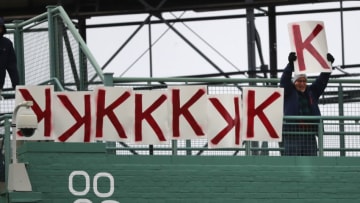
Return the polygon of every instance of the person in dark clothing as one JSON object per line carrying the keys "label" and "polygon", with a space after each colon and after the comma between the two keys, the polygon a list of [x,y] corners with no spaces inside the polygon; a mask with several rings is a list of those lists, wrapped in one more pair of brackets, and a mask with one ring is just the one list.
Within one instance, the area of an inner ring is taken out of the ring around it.
{"label": "person in dark clothing", "polygon": [[[10,39],[9,39],[3,36],[5,35],[7,31],[5,25],[4,19],[0,17],[0,100],[2,100],[2,96],[1,96],[5,81],[6,74],[6,70],[8,72],[12,84],[12,88],[16,89],[15,88],[19,83],[19,75],[17,67],[17,62],[15,52],[13,45],[13,44]],[[0,156],[0,192],[3,192],[5,187],[5,182],[4,184],[5,178],[5,158],[3,152],[3,147],[1,147]],[[1,139],[2,144],[3,143],[4,139]]]}
{"label": "person in dark clothing", "polygon": [[1,94],[4,86],[6,74],[6,70],[8,72],[12,84],[12,88],[15,88],[19,83],[19,75],[17,67],[17,62],[15,52],[13,45],[13,44],[10,39],[9,39],[3,36],[7,32],[3,18],[0,17],[0,96]]}
{"label": "person in dark clothing", "polygon": [[[297,58],[295,53],[291,52],[288,57],[289,62],[283,72],[280,82],[280,87],[284,87],[284,116],[320,116],[321,114],[318,104],[319,99],[327,86],[331,72],[322,72],[312,84],[307,85],[307,78],[305,74],[295,74],[292,79],[292,73],[294,70],[294,62]],[[290,120],[284,122],[283,129],[283,134],[282,141],[278,144],[285,149],[280,154],[287,156],[317,156],[317,145],[316,138],[318,131],[317,121],[303,120],[305,121],[297,120]],[[327,60],[332,63],[334,62],[334,57],[328,53],[327,56]],[[286,132],[306,132],[302,134],[291,134]]]}

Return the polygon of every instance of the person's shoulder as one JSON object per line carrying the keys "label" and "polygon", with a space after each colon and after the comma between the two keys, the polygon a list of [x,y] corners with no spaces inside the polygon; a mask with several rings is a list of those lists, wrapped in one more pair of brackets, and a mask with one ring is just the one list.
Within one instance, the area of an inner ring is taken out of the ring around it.
{"label": "person's shoulder", "polygon": [[1,43],[3,47],[4,46],[6,45],[7,46],[12,45],[12,41],[8,38],[3,36],[1,37],[0,38],[0,45]]}
{"label": "person's shoulder", "polygon": [[4,36],[0,36],[0,41],[9,42],[10,42],[12,41],[8,38]]}

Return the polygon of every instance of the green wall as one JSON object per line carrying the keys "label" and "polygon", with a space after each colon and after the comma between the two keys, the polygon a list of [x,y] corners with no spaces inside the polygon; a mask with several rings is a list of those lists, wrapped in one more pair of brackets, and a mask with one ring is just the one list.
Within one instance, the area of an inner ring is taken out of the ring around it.
{"label": "green wall", "polygon": [[105,153],[105,145],[101,143],[92,144],[37,142],[26,143],[21,149],[20,160],[28,163],[27,167],[34,193],[24,193],[19,192],[11,193],[12,202],[26,201],[26,194],[35,196],[31,202],[36,202],[36,196],[43,203],[67,203],[74,202],[78,199],[88,199],[81,202],[126,203],[132,203],[207,202],[219,202],[223,203],[240,202],[287,202],[328,202],[360,202],[360,162],[359,158],[351,157],[266,157],[262,156],[232,157],[226,156],[210,157],[188,156],[117,156]]}

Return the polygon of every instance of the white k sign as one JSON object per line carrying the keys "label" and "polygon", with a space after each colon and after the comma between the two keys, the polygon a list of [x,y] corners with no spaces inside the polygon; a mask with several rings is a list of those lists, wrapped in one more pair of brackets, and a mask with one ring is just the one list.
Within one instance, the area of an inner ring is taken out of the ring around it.
{"label": "white k sign", "polygon": [[321,21],[304,21],[302,22],[296,22],[288,24],[290,39],[291,51],[296,53],[297,59],[294,63],[294,71],[298,74],[326,72],[332,72],[331,63],[327,59],[328,50],[326,37],[324,23]]}

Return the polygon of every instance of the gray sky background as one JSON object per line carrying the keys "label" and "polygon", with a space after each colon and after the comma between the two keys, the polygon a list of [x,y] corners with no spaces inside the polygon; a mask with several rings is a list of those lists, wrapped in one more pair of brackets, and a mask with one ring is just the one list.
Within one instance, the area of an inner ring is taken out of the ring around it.
{"label": "gray sky background", "polygon": [[[225,72],[230,72],[248,69],[247,58],[247,47],[246,18],[241,19],[204,21],[177,23],[174,26],[218,66]],[[359,35],[360,31],[360,11],[345,11],[343,16],[344,20],[344,37],[345,59],[341,55],[341,19],[340,12],[277,16],[278,69],[283,69],[287,62],[287,56],[290,50],[289,38],[287,25],[291,22],[306,21],[311,20],[324,21],[329,52],[336,58],[334,65],[349,64],[360,64],[360,56],[357,50],[360,45]],[[155,24],[151,26],[153,46],[152,50],[153,58],[153,77],[165,77],[200,74],[217,73],[217,71],[196,52],[177,35],[164,24]],[[144,26],[141,30],[108,66],[104,72],[114,72],[115,76],[132,77],[149,77],[149,33],[148,26]],[[125,26],[127,27],[97,28],[87,30],[87,44],[101,67],[133,32],[138,26]],[[267,17],[256,17],[255,24],[260,36],[265,63],[269,64],[268,26]],[[87,21],[88,24],[117,23],[144,20],[148,15],[119,15],[121,16],[101,17],[93,18]],[[310,9],[340,8],[340,3],[317,4],[277,7],[277,11],[286,11]],[[208,16],[213,16],[215,13],[205,12],[197,13],[190,11],[163,14],[165,19],[172,19],[179,17],[186,18]],[[222,15],[245,14],[245,10],[230,10],[216,13]],[[360,1],[343,2],[343,7],[360,7]],[[358,72],[358,69],[347,69],[348,72]],[[261,65],[257,55],[257,66]]]}

